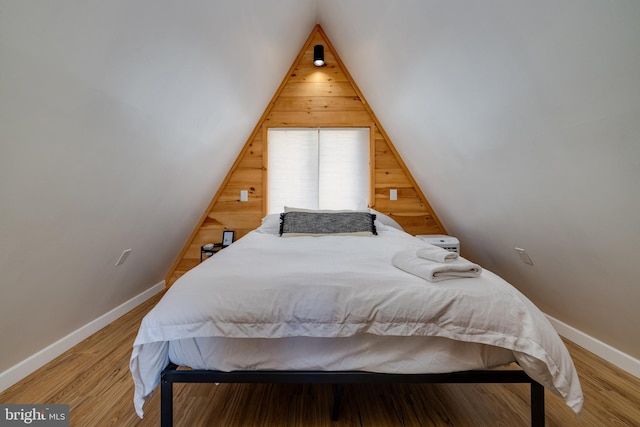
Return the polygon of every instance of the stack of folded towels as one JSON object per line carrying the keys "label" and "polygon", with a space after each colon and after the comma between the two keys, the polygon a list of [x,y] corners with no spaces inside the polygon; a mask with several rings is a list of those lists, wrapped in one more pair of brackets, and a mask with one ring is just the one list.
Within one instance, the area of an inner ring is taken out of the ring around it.
{"label": "stack of folded towels", "polygon": [[432,245],[426,245],[415,250],[407,250],[396,253],[392,259],[393,265],[402,270],[432,282],[458,278],[478,277],[482,271],[481,267],[461,257],[457,253]]}

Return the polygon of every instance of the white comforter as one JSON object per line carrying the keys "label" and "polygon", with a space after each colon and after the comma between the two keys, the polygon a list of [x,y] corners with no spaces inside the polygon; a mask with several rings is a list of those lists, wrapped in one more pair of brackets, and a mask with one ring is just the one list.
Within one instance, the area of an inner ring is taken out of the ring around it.
{"label": "white comforter", "polygon": [[391,262],[392,256],[399,251],[425,246],[424,242],[396,229],[379,225],[377,237],[339,236],[282,238],[267,230],[256,230],[188,272],[170,288],[160,302],[143,320],[133,348],[130,365],[135,385],[134,405],[140,417],[144,402],[158,385],[160,373],[168,362],[169,341],[195,337],[280,338],[285,337],[345,337],[359,334],[437,336],[465,342],[486,344],[512,350],[518,363],[533,378],[563,398],[574,411],[579,412],[583,401],[580,385],[573,363],[564,345],[543,314],[525,297],[501,278],[485,269],[478,278],[464,278],[432,283],[395,268]]}

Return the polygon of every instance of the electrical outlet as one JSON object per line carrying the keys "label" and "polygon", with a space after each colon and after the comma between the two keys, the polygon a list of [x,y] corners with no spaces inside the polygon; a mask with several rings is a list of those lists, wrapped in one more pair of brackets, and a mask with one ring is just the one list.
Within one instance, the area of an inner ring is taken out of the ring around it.
{"label": "electrical outlet", "polygon": [[129,255],[132,251],[131,247],[130,249],[127,249],[122,252],[115,265],[118,266],[122,265],[126,260]]}
{"label": "electrical outlet", "polygon": [[392,201],[396,201],[397,199],[397,189],[391,189],[390,192],[390,200]]}
{"label": "electrical outlet", "polygon": [[519,255],[522,262],[529,265],[534,265],[533,261],[532,260],[523,248],[516,247],[514,248],[518,255]]}
{"label": "electrical outlet", "polygon": [[241,190],[240,193],[240,201],[243,202],[247,202],[248,200],[248,190]]}

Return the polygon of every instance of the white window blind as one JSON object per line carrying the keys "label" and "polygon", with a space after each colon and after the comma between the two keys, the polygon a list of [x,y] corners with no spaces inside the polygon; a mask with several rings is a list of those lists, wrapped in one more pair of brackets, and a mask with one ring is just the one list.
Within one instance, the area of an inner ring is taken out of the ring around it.
{"label": "white window blind", "polygon": [[369,192],[369,128],[331,129],[268,129],[268,183],[269,213],[283,212],[284,206],[289,206],[312,209],[363,209],[367,207]]}

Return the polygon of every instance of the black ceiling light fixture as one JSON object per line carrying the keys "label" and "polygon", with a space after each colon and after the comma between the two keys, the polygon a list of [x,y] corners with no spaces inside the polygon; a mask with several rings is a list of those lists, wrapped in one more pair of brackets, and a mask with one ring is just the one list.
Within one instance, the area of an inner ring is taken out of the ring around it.
{"label": "black ceiling light fixture", "polygon": [[315,66],[319,67],[325,65],[324,56],[324,46],[322,45],[315,45],[314,48],[314,58],[313,62]]}

